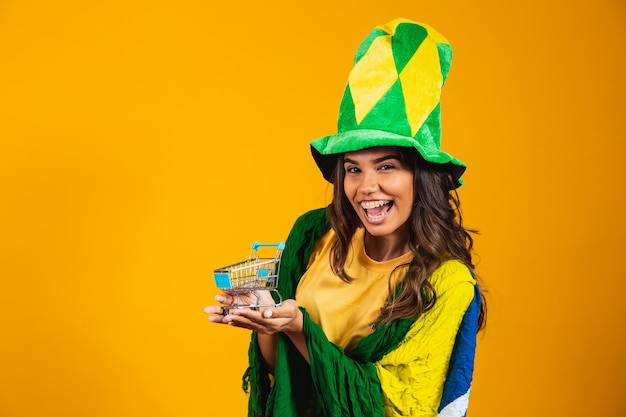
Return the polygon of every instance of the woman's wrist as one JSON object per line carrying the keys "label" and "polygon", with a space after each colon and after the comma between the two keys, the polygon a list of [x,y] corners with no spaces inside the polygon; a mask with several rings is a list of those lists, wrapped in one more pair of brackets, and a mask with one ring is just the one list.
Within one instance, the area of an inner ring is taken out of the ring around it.
{"label": "woman's wrist", "polygon": [[310,362],[310,358],[308,350],[307,343],[304,336],[303,329],[303,324],[304,320],[302,311],[298,308],[296,315],[288,327],[283,330],[283,331],[301,354],[308,364]]}
{"label": "woman's wrist", "polygon": [[276,363],[277,345],[277,334],[269,334],[257,333],[257,343],[260,351],[263,364],[269,372],[273,374],[275,367]]}
{"label": "woman's wrist", "polygon": [[288,337],[293,338],[293,336],[298,336],[302,335],[303,329],[303,315],[299,308],[296,308],[296,314],[293,320],[283,329],[283,333],[285,333]]}

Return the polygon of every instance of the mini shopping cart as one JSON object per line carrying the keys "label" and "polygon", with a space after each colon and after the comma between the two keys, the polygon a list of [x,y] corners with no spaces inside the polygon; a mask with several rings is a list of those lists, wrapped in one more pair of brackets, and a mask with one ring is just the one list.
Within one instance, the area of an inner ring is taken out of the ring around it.
{"label": "mini shopping cart", "polygon": [[[285,246],[284,242],[273,244],[262,244],[258,242],[253,242],[248,259],[226,266],[214,270],[214,277],[217,288],[235,295],[235,302],[228,306],[223,306],[222,314],[226,315],[231,308],[247,308],[272,307],[279,306],[282,302],[282,298],[277,289],[281,257]],[[262,304],[258,294],[258,290],[268,290],[274,297],[275,304]],[[261,257],[258,250],[263,247],[276,248],[273,257]],[[252,293],[256,299],[256,303],[241,303],[241,295],[245,293]]]}

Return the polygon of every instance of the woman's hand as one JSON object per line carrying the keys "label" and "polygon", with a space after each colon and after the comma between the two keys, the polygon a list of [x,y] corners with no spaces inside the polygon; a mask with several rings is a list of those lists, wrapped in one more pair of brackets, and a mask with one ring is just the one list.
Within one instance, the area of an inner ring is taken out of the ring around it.
{"label": "woman's hand", "polygon": [[239,292],[235,293],[226,291],[215,296],[215,300],[222,304],[219,306],[210,306],[204,309],[209,314],[220,314],[225,315],[231,309],[252,308],[258,305],[257,309],[263,309],[263,306],[273,306],[275,302],[269,290],[254,290],[256,291],[244,292]]}
{"label": "woman's hand", "polygon": [[[292,299],[284,300],[280,306],[270,307],[262,307],[255,309],[248,307],[228,307],[227,314],[223,315],[223,306],[231,306],[235,301],[239,304],[256,304],[257,298],[253,295],[247,294],[239,294],[239,300],[235,294],[224,293],[215,296],[215,300],[223,304],[205,307],[205,311],[209,315],[209,321],[252,330],[258,333],[258,342],[265,364],[272,373],[274,369],[276,360],[276,346],[278,333],[282,332],[288,336],[305,359],[309,363],[309,355],[303,332],[303,325],[304,319],[296,301]],[[269,291],[256,291],[259,298],[260,304],[273,304],[273,300]],[[263,292],[267,294],[259,294]]]}
{"label": "woman's hand", "polygon": [[[273,305],[274,301],[269,291],[261,290],[254,293],[245,293],[239,294],[225,293],[216,295],[215,300],[222,304],[205,307],[205,311],[209,315],[209,321],[216,323],[221,323],[257,331],[262,334],[274,334],[280,332],[287,333],[301,331],[302,321],[301,313],[295,300],[284,300],[279,307],[261,307],[257,308],[243,307],[233,307],[232,304],[249,305],[259,304],[264,305]],[[228,306],[226,315],[223,315],[224,306]]]}

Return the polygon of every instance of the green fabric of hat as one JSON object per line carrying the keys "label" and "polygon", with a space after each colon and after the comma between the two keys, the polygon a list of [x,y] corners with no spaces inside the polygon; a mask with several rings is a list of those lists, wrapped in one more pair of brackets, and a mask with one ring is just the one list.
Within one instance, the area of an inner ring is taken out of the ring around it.
{"label": "green fabric of hat", "polygon": [[397,19],[373,29],[358,48],[341,104],[338,119],[338,133],[311,141],[312,154],[325,179],[331,182],[338,154],[379,146],[414,147],[426,161],[443,166],[453,177],[455,188],[463,183],[461,176],[467,167],[463,162],[440,149],[441,137],[440,95],[451,65],[452,51],[450,44],[442,35],[428,25],[404,19]]}

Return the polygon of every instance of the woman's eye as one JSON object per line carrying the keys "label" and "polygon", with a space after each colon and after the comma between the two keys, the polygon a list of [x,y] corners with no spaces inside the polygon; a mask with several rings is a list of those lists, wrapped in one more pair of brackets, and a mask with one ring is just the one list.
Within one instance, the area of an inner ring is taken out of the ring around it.
{"label": "woman's eye", "polygon": [[347,167],[346,170],[347,173],[358,173],[359,171],[360,170],[356,167]]}
{"label": "woman's eye", "polygon": [[394,166],[390,164],[385,164],[383,165],[378,169],[383,170],[389,170],[394,168]]}

